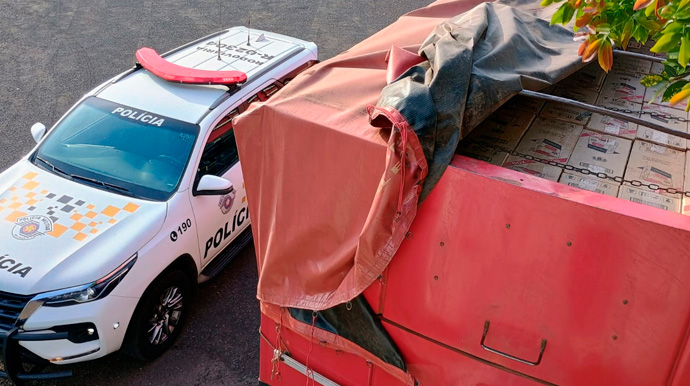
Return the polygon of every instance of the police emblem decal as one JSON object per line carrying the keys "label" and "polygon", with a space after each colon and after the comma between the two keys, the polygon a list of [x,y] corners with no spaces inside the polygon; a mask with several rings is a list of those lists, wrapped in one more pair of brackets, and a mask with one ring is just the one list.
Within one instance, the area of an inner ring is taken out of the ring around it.
{"label": "police emblem decal", "polygon": [[219,204],[218,204],[220,209],[223,214],[227,214],[231,209],[235,200],[236,192],[234,189],[229,193],[221,197],[220,196]]}
{"label": "police emblem decal", "polygon": [[18,218],[12,231],[12,235],[15,239],[22,240],[29,240],[42,235],[53,230],[53,222],[49,217],[38,215],[27,216]]}

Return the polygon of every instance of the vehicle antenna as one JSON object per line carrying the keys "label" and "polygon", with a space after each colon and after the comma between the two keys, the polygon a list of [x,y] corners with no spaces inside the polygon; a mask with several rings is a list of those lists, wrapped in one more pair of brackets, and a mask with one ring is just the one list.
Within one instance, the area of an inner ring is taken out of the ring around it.
{"label": "vehicle antenna", "polygon": [[221,60],[221,39],[220,35],[218,39],[217,54],[217,60]]}
{"label": "vehicle antenna", "polygon": [[251,46],[250,41],[250,32],[251,24],[250,17],[248,17],[247,24],[247,45],[250,46]]}

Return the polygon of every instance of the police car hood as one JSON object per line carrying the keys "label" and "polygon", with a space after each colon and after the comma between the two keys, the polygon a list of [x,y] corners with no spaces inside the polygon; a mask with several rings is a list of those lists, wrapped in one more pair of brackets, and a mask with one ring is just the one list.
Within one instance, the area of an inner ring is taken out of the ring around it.
{"label": "police car hood", "polygon": [[73,182],[39,168],[27,161],[21,161],[0,175],[0,291],[21,294],[34,294],[89,283],[106,275],[130,257],[159,231],[165,218],[167,205],[123,196]]}

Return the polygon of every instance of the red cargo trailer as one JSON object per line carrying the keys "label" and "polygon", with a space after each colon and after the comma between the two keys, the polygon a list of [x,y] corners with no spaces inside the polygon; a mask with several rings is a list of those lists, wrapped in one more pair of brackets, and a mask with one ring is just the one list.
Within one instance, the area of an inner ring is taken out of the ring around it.
{"label": "red cargo trailer", "polygon": [[[547,29],[537,3],[514,8],[464,1],[440,1],[405,16],[391,26],[335,58],[311,68],[267,102],[236,119],[235,126],[252,216],[259,275],[258,296],[262,309],[260,383],[273,386],[303,384],[340,385],[670,385],[690,385],[688,334],[690,319],[690,217],[567,185],[455,154],[456,140],[449,155],[444,153],[448,132],[434,131],[430,147],[427,132],[418,128],[425,116],[409,112],[415,106],[438,115],[434,125],[442,127],[447,100],[395,109],[388,102],[397,94],[381,90],[415,73],[407,68],[415,64],[439,77],[444,68],[423,64],[434,55],[427,49],[430,40],[437,48],[446,44],[443,30],[459,40],[454,28],[482,25],[473,46],[475,63],[469,66],[467,102],[454,138],[458,140],[520,90],[496,91],[495,102],[484,112],[477,99],[487,101],[487,90],[479,99],[472,87],[488,58],[476,58],[484,41],[510,35],[523,26]],[[554,56],[539,58],[557,74],[543,78],[518,68],[516,78],[525,95],[544,97],[534,93],[568,76],[581,67],[571,44],[538,31],[539,48]],[[630,183],[626,178],[603,175],[606,180]],[[565,163],[545,160],[550,166],[565,167]],[[446,155],[449,161],[441,167],[435,162]],[[505,20],[515,19],[510,33]],[[674,191],[651,185],[666,194]],[[660,124],[653,127],[674,134]]]}

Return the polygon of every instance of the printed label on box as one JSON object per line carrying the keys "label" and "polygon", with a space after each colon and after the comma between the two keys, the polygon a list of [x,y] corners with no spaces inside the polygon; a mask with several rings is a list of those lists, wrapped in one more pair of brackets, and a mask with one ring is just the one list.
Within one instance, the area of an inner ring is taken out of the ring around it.
{"label": "printed label on box", "polygon": [[645,92],[645,88],[640,82],[643,77],[641,74],[616,74],[610,73],[606,78],[603,85],[601,95],[616,97],[628,101],[639,103],[643,103]]}
{"label": "printed label on box", "polygon": [[591,63],[559,83],[560,85],[578,88],[584,88],[598,91],[603,83],[606,74],[597,63]]}
{"label": "printed label on box", "polygon": [[614,197],[618,196],[619,185],[613,182],[609,182],[608,180],[603,180],[590,176],[586,176],[575,173],[563,172],[559,180],[560,183],[585,190],[608,195]]}
{"label": "printed label on box", "polygon": [[633,73],[642,74],[646,75],[650,73],[651,62],[647,60],[630,57],[622,56],[617,56],[613,63],[611,71],[613,73]]}
{"label": "printed label on box", "polygon": [[576,144],[568,164],[577,167],[587,169],[594,173],[605,173],[612,176],[623,176],[628,157],[632,146],[632,141],[627,139],[622,138],[587,130],[583,130]]}
{"label": "printed label on box", "polygon": [[[470,132],[466,139],[471,142],[478,142],[501,146],[509,150],[514,150],[523,135],[534,119],[535,115],[527,112],[515,110],[510,110],[502,107],[491,115]],[[464,138],[461,143],[466,140]]]}
{"label": "printed label on box", "polygon": [[537,157],[556,161],[566,163],[582,130],[582,126],[557,120],[537,117],[525,134],[516,148],[516,151],[532,155]]}
{"label": "printed label on box", "polygon": [[[661,124],[669,128],[683,132],[687,132],[687,123],[676,118],[687,118],[686,112],[659,105],[650,104],[646,104],[642,106],[643,113],[640,117],[644,120]],[[637,138],[648,140],[662,145],[684,150],[687,146],[687,141],[683,138],[674,135],[670,135],[644,126],[639,126],[637,132]]]}
{"label": "printed label on box", "polygon": [[[619,136],[630,139],[634,139],[637,131],[638,125],[609,115],[594,113],[587,125],[587,128],[608,134]],[[627,111],[631,111],[629,114],[639,118],[639,113],[642,105],[614,97],[602,95],[597,99],[597,105],[607,108]]]}
{"label": "printed label on box", "polygon": [[508,153],[496,151],[476,143],[461,141],[458,147],[458,154],[487,162],[499,166],[501,166],[507,157]]}
{"label": "printed label on box", "polygon": [[682,189],[684,182],[686,156],[685,152],[639,140],[636,140],[633,145],[624,176],[626,180],[632,181],[636,180],[648,184],[656,184],[662,187],[669,188]]}
{"label": "printed label on box", "polygon": [[558,181],[563,169],[556,166],[553,166],[515,156],[509,156],[504,163],[503,167],[541,178],[547,179],[553,181]]}
{"label": "printed label on box", "polygon": [[[554,102],[548,102],[541,111],[540,116],[547,118],[557,119],[576,124],[583,125],[587,123],[592,114],[591,112],[583,109]],[[553,95],[589,104],[595,104],[598,96],[596,92],[585,89],[570,87],[557,87],[552,94]]]}
{"label": "printed label on box", "polygon": [[630,201],[668,211],[679,213],[681,208],[681,199],[678,197],[672,197],[655,193],[645,189],[626,186],[622,186],[618,197]]}

